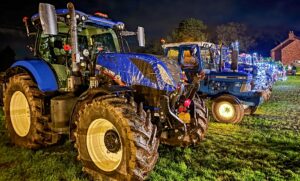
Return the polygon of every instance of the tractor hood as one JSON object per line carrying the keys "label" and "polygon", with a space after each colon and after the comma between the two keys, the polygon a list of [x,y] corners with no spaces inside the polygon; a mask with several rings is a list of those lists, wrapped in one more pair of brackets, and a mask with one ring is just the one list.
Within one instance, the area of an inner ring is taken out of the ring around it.
{"label": "tractor hood", "polygon": [[253,77],[252,76],[251,74],[243,72],[210,72],[207,76],[211,79],[221,79],[225,81],[247,82],[251,82]]}
{"label": "tractor hood", "polygon": [[136,85],[143,86],[159,90],[170,92],[176,90],[176,85],[174,80],[170,72],[165,64],[161,60],[154,56],[144,54],[122,53],[104,53],[98,55],[96,62],[96,70],[103,71],[115,80],[118,79],[118,81],[123,83],[127,86],[131,86]]}

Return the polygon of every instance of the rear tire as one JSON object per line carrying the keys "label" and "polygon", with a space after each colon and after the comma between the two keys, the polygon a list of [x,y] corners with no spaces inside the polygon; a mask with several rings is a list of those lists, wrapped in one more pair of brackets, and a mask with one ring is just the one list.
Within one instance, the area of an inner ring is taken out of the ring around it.
{"label": "rear tire", "polygon": [[167,132],[163,133],[161,137],[161,143],[171,146],[176,146],[186,147],[191,145],[195,145],[199,144],[203,140],[207,130],[209,117],[208,116],[208,110],[206,106],[204,101],[197,95],[196,94],[193,100],[193,104],[190,105],[195,107],[194,108],[191,112],[191,123],[186,124],[187,126],[187,135],[182,138],[184,139],[178,139]]}
{"label": "rear tire", "polygon": [[6,125],[10,137],[13,143],[19,146],[34,149],[38,148],[43,147],[57,143],[60,137],[59,135],[52,132],[49,127],[50,123],[50,115],[44,115],[44,99],[45,95],[39,90],[36,84],[28,74],[24,73],[25,74],[18,74],[10,77],[6,87],[3,100],[4,104],[4,109]]}
{"label": "rear tire", "polygon": [[212,113],[215,120],[219,122],[228,123],[237,123],[241,121],[244,115],[244,110],[243,106],[237,98],[233,96],[229,95],[223,95],[213,100],[212,107]]}
{"label": "rear tire", "polygon": [[75,133],[76,142],[75,146],[78,151],[78,159],[82,161],[84,171],[91,175],[93,179],[98,180],[144,180],[148,174],[154,167],[158,158],[158,149],[159,141],[156,137],[157,127],[150,122],[147,122],[139,117],[133,107],[127,103],[125,99],[114,96],[103,96],[94,99],[92,102],[82,105],[75,123],[77,126]]}

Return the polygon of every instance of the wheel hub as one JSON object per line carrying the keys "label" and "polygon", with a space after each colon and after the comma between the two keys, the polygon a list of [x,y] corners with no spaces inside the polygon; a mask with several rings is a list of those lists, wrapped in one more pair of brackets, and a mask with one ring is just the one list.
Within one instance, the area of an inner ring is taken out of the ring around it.
{"label": "wheel hub", "polygon": [[29,104],[25,95],[20,91],[17,91],[13,93],[10,103],[10,117],[12,125],[16,134],[21,137],[24,137],[29,133],[30,129],[31,121],[31,116]]}
{"label": "wheel hub", "polygon": [[100,118],[96,119],[89,125],[87,133],[86,142],[87,149],[93,163],[100,169],[107,172],[110,172],[118,168],[122,160],[123,156],[123,148],[121,139],[120,134],[115,126],[107,119]]}
{"label": "wheel hub", "polygon": [[117,153],[120,149],[121,147],[121,143],[118,135],[116,131],[112,130],[108,130],[105,134],[104,138],[104,142],[107,149],[109,151],[113,153]]}
{"label": "wheel hub", "polygon": [[220,115],[226,119],[231,119],[234,115],[235,113],[233,105],[228,102],[222,102],[221,104],[220,102],[219,110],[218,110]]}

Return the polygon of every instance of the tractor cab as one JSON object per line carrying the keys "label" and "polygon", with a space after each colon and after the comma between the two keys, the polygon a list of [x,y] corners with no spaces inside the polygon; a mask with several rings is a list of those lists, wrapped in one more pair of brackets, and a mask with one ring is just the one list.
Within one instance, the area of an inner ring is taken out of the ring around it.
{"label": "tractor cab", "polygon": [[181,72],[185,75],[188,80],[188,82],[192,82],[194,76],[208,71],[209,70],[216,70],[215,64],[212,61],[212,56],[210,49],[212,49],[213,44],[212,43],[204,42],[185,42],[183,43],[172,43],[161,45],[164,50],[164,56],[171,60],[168,61],[170,61],[177,62],[181,69]]}

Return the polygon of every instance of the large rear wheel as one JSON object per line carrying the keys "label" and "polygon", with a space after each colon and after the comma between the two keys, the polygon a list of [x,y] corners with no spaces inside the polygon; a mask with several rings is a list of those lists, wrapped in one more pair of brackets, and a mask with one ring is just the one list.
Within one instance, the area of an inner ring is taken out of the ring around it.
{"label": "large rear wheel", "polygon": [[157,152],[159,141],[156,137],[156,126],[149,121],[143,120],[137,115],[136,110],[131,105],[126,102],[126,99],[120,98],[113,96],[96,97],[91,103],[84,104],[80,110],[77,119],[74,121],[77,126],[75,133],[76,142],[76,146],[78,150],[78,157],[81,161],[83,165],[83,170],[90,174],[95,180],[142,180],[146,178],[148,174],[154,167],[158,158],[158,152]]}
{"label": "large rear wheel", "polygon": [[13,143],[20,146],[28,148],[37,148],[46,146],[51,145],[57,143],[59,139],[59,135],[51,131],[49,127],[50,123],[50,116],[45,114],[44,99],[45,95],[38,89],[36,84],[29,75],[24,73],[15,75],[10,78],[4,93],[4,97],[3,99],[4,105],[4,109],[6,124],[8,131],[10,137]]}
{"label": "large rear wheel", "polygon": [[241,121],[244,115],[244,110],[243,106],[237,98],[230,95],[223,95],[213,100],[212,107],[212,113],[215,120],[219,122],[230,123],[237,123]]}

